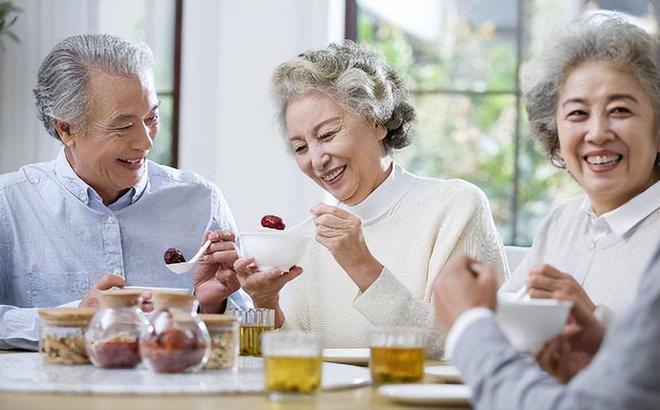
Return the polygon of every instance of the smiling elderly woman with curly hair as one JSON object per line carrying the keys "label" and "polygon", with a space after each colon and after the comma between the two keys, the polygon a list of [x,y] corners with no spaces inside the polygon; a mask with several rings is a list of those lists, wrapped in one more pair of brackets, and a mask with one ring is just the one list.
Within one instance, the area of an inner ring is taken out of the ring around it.
{"label": "smiling elderly woman with curly hair", "polygon": [[484,260],[497,267],[503,280],[507,272],[501,241],[494,226],[487,199],[478,188],[464,181],[421,178],[406,171],[389,156],[392,151],[403,148],[411,142],[415,112],[401,77],[376,54],[347,40],[320,50],[306,52],[278,67],[272,77],[281,125],[294,160],[305,174],[335,198],[332,204],[320,204],[311,209],[315,219],[302,228],[315,236],[299,265],[287,272],[260,270],[252,258],[240,258],[235,265],[242,286],[258,306],[276,309],[276,326],[320,332],[327,347],[368,347],[368,331],[376,326],[401,325],[419,327],[432,331],[429,346],[432,355],[440,355],[443,338],[434,318],[430,298],[433,279],[451,255],[468,255]]}

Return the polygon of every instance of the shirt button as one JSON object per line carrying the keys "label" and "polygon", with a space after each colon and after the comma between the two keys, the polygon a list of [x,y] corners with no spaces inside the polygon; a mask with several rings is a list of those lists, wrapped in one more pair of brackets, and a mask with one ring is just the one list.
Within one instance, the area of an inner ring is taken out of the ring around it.
{"label": "shirt button", "polygon": [[114,222],[114,218],[112,216],[108,216],[107,221],[108,223],[112,223]]}

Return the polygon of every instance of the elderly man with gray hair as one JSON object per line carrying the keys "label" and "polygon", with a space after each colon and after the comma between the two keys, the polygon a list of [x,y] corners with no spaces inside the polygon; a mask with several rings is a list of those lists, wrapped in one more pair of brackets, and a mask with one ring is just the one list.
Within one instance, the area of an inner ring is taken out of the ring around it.
{"label": "elderly man with gray hair", "polygon": [[[35,308],[63,306],[96,306],[100,290],[130,285],[149,287],[166,286],[193,289],[203,312],[221,312],[229,303],[243,305],[250,301],[238,292],[239,284],[232,267],[237,255],[235,244],[236,226],[224,197],[216,186],[195,174],[159,165],[147,159],[158,131],[159,109],[153,78],[153,55],[146,45],[107,35],[80,35],[67,38],[58,44],[45,59],[39,70],[35,93],[38,116],[49,133],[62,143],[62,148],[54,161],[27,165],[18,171],[0,176],[0,348],[35,348],[40,326]],[[194,276],[171,274],[163,262],[163,252],[173,246],[192,257],[203,238],[213,241],[205,261],[197,265]]]}

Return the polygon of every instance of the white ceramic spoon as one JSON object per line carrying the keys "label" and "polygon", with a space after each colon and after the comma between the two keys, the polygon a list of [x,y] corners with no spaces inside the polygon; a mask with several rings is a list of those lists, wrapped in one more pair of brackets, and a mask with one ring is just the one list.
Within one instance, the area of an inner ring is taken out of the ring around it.
{"label": "white ceramic spoon", "polygon": [[185,262],[176,263],[172,264],[166,264],[167,268],[171,271],[177,274],[183,274],[191,271],[199,260],[204,254],[212,242],[208,239],[193,257],[189,260]]}
{"label": "white ceramic spoon", "polygon": [[304,225],[310,221],[315,218],[315,215],[310,215],[302,221],[295,225],[289,228],[286,228],[285,231],[290,231],[295,230],[300,227]]}

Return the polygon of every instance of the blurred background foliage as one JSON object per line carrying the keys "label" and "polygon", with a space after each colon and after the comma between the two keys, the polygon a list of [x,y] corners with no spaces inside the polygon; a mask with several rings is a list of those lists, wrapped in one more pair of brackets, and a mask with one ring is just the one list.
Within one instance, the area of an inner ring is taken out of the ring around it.
{"label": "blurred background foliage", "polygon": [[551,31],[548,20],[558,27],[582,13],[604,8],[632,13],[652,30],[657,30],[656,0],[604,1],[549,0],[378,0],[357,0],[357,41],[370,45],[405,76],[418,114],[415,139],[412,145],[394,154],[397,161],[416,174],[444,178],[462,178],[479,186],[488,196],[496,223],[505,243],[526,246],[531,244],[535,227],[552,208],[582,192],[565,171],[552,167],[531,136],[518,83],[519,72],[524,61],[537,52],[542,52],[543,40]]}

